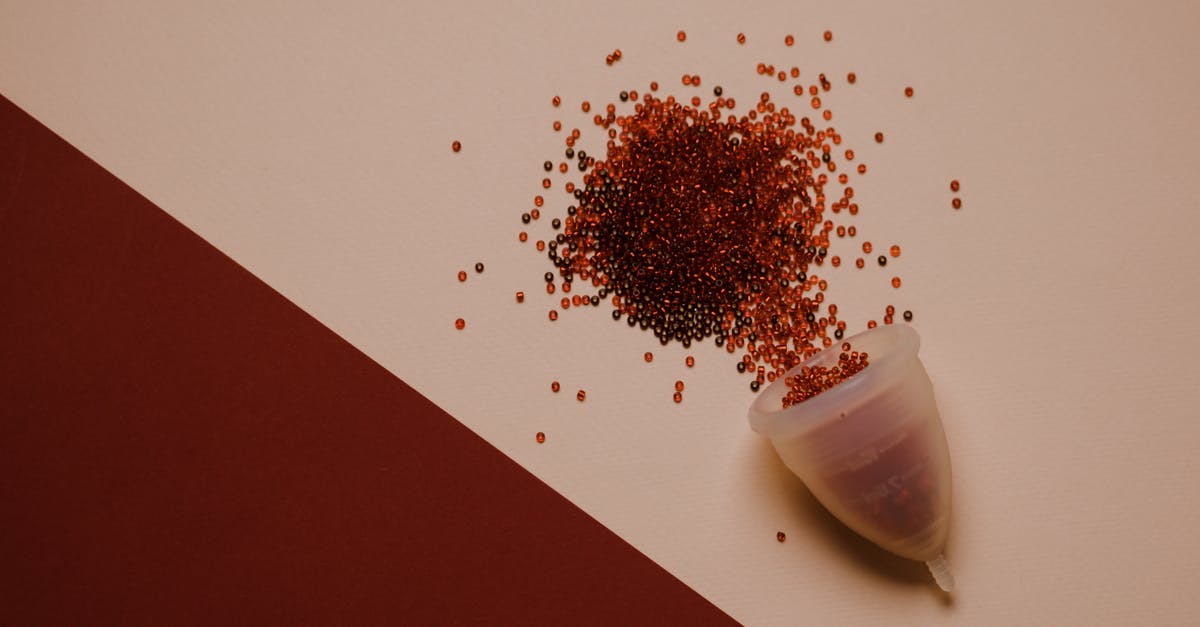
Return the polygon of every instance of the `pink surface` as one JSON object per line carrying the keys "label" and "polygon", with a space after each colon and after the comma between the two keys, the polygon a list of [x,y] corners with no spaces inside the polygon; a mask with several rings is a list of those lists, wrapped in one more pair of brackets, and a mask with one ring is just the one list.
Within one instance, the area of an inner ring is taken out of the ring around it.
{"label": "pink surface", "polygon": [[[443,4],[171,8],[153,4],[5,7],[0,22],[0,91],[356,345],[736,618],[751,623],[1011,624],[1025,618],[1052,624],[1184,623],[1195,617],[1200,491],[1194,490],[1197,386],[1186,358],[1200,350],[1200,333],[1189,321],[1196,308],[1197,142],[1200,117],[1192,65],[1200,55],[1195,7],[1004,4],[988,7],[767,3],[736,11],[727,3],[673,10],[637,6],[460,8]],[[744,422],[751,396],[724,352],[700,346],[694,370],[682,368],[684,352],[612,323],[603,312],[573,312],[550,326],[539,284],[545,259],[517,245],[518,215],[539,190],[540,164],[560,147],[548,124],[557,116],[583,127],[578,101],[608,102],[619,89],[696,71],[744,102],[764,88],[752,69],[759,60],[800,65],[805,75],[858,73],[854,88],[840,84],[827,96],[838,126],[872,170],[857,186],[863,239],[903,245],[901,291],[888,288],[883,272],[838,272],[830,294],[856,326],[890,303],[913,312],[951,446],[955,501],[949,555],[959,586],[953,603],[942,602],[924,572],[888,557],[832,525]],[[551,378],[588,391],[587,403],[547,392]],[[962,180],[963,211],[949,209],[949,179]],[[488,271],[460,285],[453,276],[479,259]],[[687,381],[686,403],[671,403],[670,384]],[[609,69],[602,58],[617,46],[624,59]],[[523,308],[511,303],[517,288],[531,295]],[[469,330],[457,334],[450,322],[466,316]],[[868,139],[878,129],[888,134],[882,147]],[[560,112],[548,105],[556,92],[566,101]]]}

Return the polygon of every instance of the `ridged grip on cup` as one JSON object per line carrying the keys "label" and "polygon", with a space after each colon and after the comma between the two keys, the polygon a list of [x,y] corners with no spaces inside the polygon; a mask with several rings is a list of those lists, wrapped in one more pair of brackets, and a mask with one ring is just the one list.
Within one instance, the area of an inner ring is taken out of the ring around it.
{"label": "ridged grip on cup", "polygon": [[[817,499],[844,524],[888,551],[913,560],[928,561],[939,559],[945,544],[950,510],[951,476],[948,449],[929,378],[917,355],[919,337],[908,325],[885,325],[848,339],[854,350],[869,353],[869,366],[850,379],[804,402],[782,409],[782,399],[788,390],[782,378],[766,388],[749,410],[751,429],[769,438],[784,463],[803,480]],[[839,345],[813,356],[801,366],[832,365],[841,353]],[[799,366],[784,377],[798,373]]]}

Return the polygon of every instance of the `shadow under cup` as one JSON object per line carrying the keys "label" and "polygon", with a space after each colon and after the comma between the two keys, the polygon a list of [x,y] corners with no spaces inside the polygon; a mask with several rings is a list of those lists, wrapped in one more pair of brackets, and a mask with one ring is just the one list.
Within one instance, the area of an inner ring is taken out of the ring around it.
{"label": "shadow under cup", "polygon": [[748,413],[752,430],[769,438],[785,465],[801,478],[816,498],[844,524],[886,550],[906,558],[926,562],[943,590],[953,585],[941,554],[947,537],[950,508],[951,476],[948,448],[929,377],[917,355],[920,339],[908,325],[884,325],[847,339],[855,351],[869,353],[869,365],[849,379],[816,396],[785,409],[781,402],[788,390],[785,380],[804,367],[835,365],[841,352],[840,344],[820,352],[763,390]]}

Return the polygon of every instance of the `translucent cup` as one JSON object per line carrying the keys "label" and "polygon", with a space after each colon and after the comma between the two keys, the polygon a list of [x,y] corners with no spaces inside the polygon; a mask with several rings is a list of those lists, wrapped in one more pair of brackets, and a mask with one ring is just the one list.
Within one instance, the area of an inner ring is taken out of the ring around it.
{"label": "translucent cup", "polygon": [[844,524],[891,553],[926,563],[939,586],[949,592],[954,582],[942,554],[948,533],[951,487],[951,471],[947,444],[928,375],[918,357],[919,337],[908,325],[884,325],[847,339],[855,351],[868,352],[869,365],[851,378],[814,397],[785,409],[781,402],[788,390],[784,379],[799,372],[801,366],[833,366],[839,358],[841,342],[817,354],[763,390],[748,411],[752,430],[769,438],[785,465],[803,480],[815,497]]}

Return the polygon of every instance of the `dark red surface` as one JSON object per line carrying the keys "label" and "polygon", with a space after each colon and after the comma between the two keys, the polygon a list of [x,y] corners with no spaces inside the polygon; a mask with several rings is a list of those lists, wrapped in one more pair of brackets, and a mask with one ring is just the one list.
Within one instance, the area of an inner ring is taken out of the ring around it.
{"label": "dark red surface", "polygon": [[214,624],[641,623],[731,623],[719,610],[389,373],[6,100],[0,102],[0,624]]}

